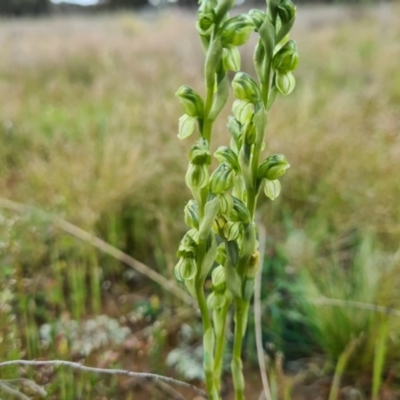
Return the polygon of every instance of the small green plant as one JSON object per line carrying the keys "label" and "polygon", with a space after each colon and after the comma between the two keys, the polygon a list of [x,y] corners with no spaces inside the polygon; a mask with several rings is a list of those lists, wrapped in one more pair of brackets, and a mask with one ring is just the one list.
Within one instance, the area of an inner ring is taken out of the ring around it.
{"label": "small green plant", "polygon": [[[190,160],[186,175],[186,183],[194,197],[185,206],[185,221],[190,229],[184,236],[179,246],[178,253],[179,260],[175,268],[175,275],[186,287],[198,304],[202,316],[203,330],[204,370],[208,396],[213,400],[220,400],[220,386],[225,340],[225,328],[228,311],[233,302],[235,327],[231,368],[236,400],[244,399],[244,381],[241,356],[243,339],[246,331],[249,306],[259,262],[255,214],[258,197],[263,187],[266,196],[273,200],[280,194],[281,186],[279,179],[290,166],[283,154],[274,154],[260,162],[269,110],[279,94],[286,96],[294,90],[295,82],[292,72],[299,65],[296,43],[287,37],[295,21],[296,8],[290,0],[269,0],[266,12],[256,10],[230,18],[228,13],[235,3],[231,0],[201,0],[198,16],[197,27],[205,54],[205,100],[190,86],[181,86],[176,94],[183,106],[185,113],[179,120],[179,138],[184,139],[192,135],[196,127],[201,138],[192,146],[189,155]],[[228,71],[236,72],[232,85],[235,99],[228,122],[228,130],[231,136],[230,146],[220,146],[214,154],[219,164],[210,175],[212,126],[229,98],[229,84]],[[258,81],[240,70],[240,54],[237,47],[245,44],[253,31],[258,33],[259,39],[254,52],[254,64]],[[206,300],[204,281],[211,271],[212,289]],[[215,263],[219,264],[212,270]]]}

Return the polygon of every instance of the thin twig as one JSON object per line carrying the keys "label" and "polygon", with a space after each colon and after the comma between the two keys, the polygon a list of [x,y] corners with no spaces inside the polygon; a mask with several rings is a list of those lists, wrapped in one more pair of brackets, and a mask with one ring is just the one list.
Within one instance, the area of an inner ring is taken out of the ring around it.
{"label": "thin twig", "polygon": [[31,400],[27,396],[17,390],[12,388],[0,380],[0,390],[1,390],[15,397],[16,398],[23,400]]}
{"label": "thin twig", "polygon": [[394,309],[389,307],[381,306],[373,304],[356,301],[335,299],[323,297],[312,299],[311,298],[311,302],[316,305],[329,305],[343,307],[350,307],[372,311],[382,313],[388,315],[392,315],[400,317],[400,310]]}
{"label": "thin twig", "polygon": [[164,277],[149,267],[101,239],[86,231],[74,225],[59,217],[51,215],[37,208],[20,203],[1,198],[0,199],[0,207],[10,209],[21,213],[26,212],[33,211],[44,215],[48,218],[58,227],[70,234],[92,245],[102,251],[108,254],[159,284],[159,285],[168,290],[176,296],[192,306],[195,306],[194,300],[184,291],[177,286],[174,282]]}
{"label": "thin twig", "polygon": [[49,360],[45,361],[29,360],[11,360],[11,361],[0,362],[0,368],[13,365],[40,366],[63,366],[72,368],[76,370],[95,373],[113,375],[122,375],[142,379],[157,380],[189,389],[206,398],[208,398],[204,392],[195,386],[182,381],[177,380],[173,378],[151,373],[139,372],[133,372],[128,370],[116,369],[107,369],[85,366],[79,363],[75,362],[60,360]]}
{"label": "thin twig", "polygon": [[184,396],[177,391],[172,387],[164,382],[160,380],[159,379],[156,383],[159,390],[166,394],[168,394],[168,396],[174,400],[186,400]]}
{"label": "thin twig", "polygon": [[258,224],[258,236],[260,257],[259,260],[259,269],[255,279],[254,296],[254,308],[255,330],[257,354],[258,361],[263,388],[263,392],[266,400],[272,400],[265,363],[265,357],[262,342],[261,306],[261,291],[262,273],[266,243],[266,231],[264,225],[259,222]]}

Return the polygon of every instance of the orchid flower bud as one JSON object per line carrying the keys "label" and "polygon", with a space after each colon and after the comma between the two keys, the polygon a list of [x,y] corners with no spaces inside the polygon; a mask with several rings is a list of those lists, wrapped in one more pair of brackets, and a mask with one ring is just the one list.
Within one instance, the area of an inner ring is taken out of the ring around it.
{"label": "orchid flower bud", "polygon": [[207,300],[207,304],[208,308],[212,310],[216,310],[221,308],[225,305],[226,301],[226,298],[223,293],[219,293],[214,291],[208,296]]}
{"label": "orchid flower bud", "polygon": [[228,20],[222,27],[220,32],[221,42],[224,48],[229,45],[240,46],[244,44],[248,41],[250,34],[254,31],[255,27],[253,21],[251,17],[245,14],[239,15]]}
{"label": "orchid flower bud", "polygon": [[211,278],[213,286],[213,289],[218,292],[222,292],[225,290],[226,286],[225,273],[223,265],[219,265],[212,271]]}
{"label": "orchid flower bud", "polygon": [[194,238],[193,239],[193,234],[192,230],[189,230],[183,237],[180,243],[177,254],[178,257],[195,257],[197,254],[197,244]]}
{"label": "orchid flower bud", "polygon": [[278,9],[278,14],[282,22],[282,25],[289,23],[295,18],[296,14],[296,8],[292,2],[291,0],[284,0],[279,4]]}
{"label": "orchid flower bud", "polygon": [[203,118],[204,114],[204,103],[202,99],[198,93],[188,86],[184,85],[185,86],[181,86],[175,94],[179,99],[183,106],[186,114],[192,117]]}
{"label": "orchid flower bud", "polygon": [[229,220],[235,222],[241,222],[246,224],[250,222],[250,214],[248,209],[246,205],[239,199],[233,196],[232,195],[234,205],[232,211],[229,215]]}
{"label": "orchid flower bud", "polygon": [[192,117],[186,114],[185,114],[179,118],[179,129],[178,138],[182,140],[190,136],[194,131],[195,126],[197,119],[196,117]]}
{"label": "orchid flower bud", "polygon": [[266,196],[272,200],[274,200],[279,196],[281,189],[281,185],[279,180],[266,180],[266,182],[264,188],[264,192]]}
{"label": "orchid flower bud", "polygon": [[224,162],[218,166],[216,170],[211,174],[210,179],[210,183],[209,188],[211,192],[215,194],[219,194],[228,190],[232,188],[234,184],[234,179],[235,173],[228,163]]}
{"label": "orchid flower bud", "polygon": [[180,275],[183,280],[188,280],[194,278],[194,277],[196,273],[196,261],[194,258],[188,257],[190,258],[183,258],[184,262],[184,263],[181,264],[179,272],[180,272]]}
{"label": "orchid flower bud", "polygon": [[240,69],[241,62],[239,50],[235,46],[231,45],[228,45],[227,47],[223,49],[222,59],[223,65],[225,71],[239,71]]}
{"label": "orchid flower bud", "polygon": [[196,28],[200,35],[203,36],[209,37],[212,33],[214,29],[215,25],[215,12],[212,10],[208,12],[199,12],[198,16],[198,20],[196,24]]}
{"label": "orchid flower bud", "polygon": [[276,72],[275,84],[280,93],[284,96],[288,95],[289,94],[294,90],[295,84],[295,79],[292,73],[290,72],[284,73]]}
{"label": "orchid flower bud", "polygon": [[204,187],[208,184],[209,176],[208,169],[207,165],[203,164],[194,164],[190,161],[188,168],[185,178],[186,185],[191,189],[199,189]]}
{"label": "orchid flower bud", "polygon": [[184,217],[186,225],[187,225],[192,228],[199,229],[199,213],[197,203],[192,198],[186,205],[184,209]]}
{"label": "orchid flower bud", "polygon": [[286,73],[295,70],[298,66],[298,61],[299,61],[296,42],[290,39],[274,56],[272,64],[273,69],[281,73]]}
{"label": "orchid flower bud", "polygon": [[220,204],[220,214],[224,215],[228,215],[231,211],[233,207],[233,201],[232,197],[229,193],[225,192],[218,195],[219,200]]}
{"label": "orchid flower bud", "polygon": [[256,9],[251,9],[248,14],[252,19],[257,31],[259,30],[262,24],[263,24],[266,17],[266,13],[260,10]]}
{"label": "orchid flower bud", "polygon": [[243,72],[238,72],[232,82],[233,91],[236,98],[240,100],[246,101],[255,104],[261,100],[261,93],[259,88],[255,80],[249,75]]}
{"label": "orchid flower bud", "polygon": [[174,268],[174,273],[177,280],[181,282],[191,279],[196,275],[196,268],[197,270],[195,258],[189,257],[181,257],[178,262]]}
{"label": "orchid flower bud", "polygon": [[225,237],[228,241],[231,241],[235,240],[239,237],[242,224],[241,222],[232,222],[228,221],[224,226],[223,232]]}
{"label": "orchid flower bud", "polygon": [[242,124],[244,124],[252,119],[254,114],[254,104],[251,103],[246,101],[239,100],[235,100],[232,106],[232,112],[235,118]]}
{"label": "orchid flower bud", "polygon": [[214,154],[214,155],[220,163],[226,162],[237,173],[240,169],[238,159],[236,154],[231,149],[226,146],[220,146]]}
{"label": "orchid flower bud", "polygon": [[189,153],[189,158],[192,164],[203,164],[207,165],[211,164],[211,156],[208,143],[206,139],[202,138],[193,145]]}
{"label": "orchid flower bud", "polygon": [[286,170],[291,166],[287,161],[286,157],[282,154],[276,154],[268,157],[259,167],[257,173],[257,177],[260,179],[275,180],[281,176],[285,174]]}

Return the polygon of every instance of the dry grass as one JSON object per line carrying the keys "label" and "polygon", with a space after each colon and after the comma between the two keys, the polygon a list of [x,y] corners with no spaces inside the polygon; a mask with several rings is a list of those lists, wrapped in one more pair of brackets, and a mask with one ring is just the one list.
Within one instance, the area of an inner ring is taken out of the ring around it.
{"label": "dry grass", "polygon": [[[2,160],[13,159],[1,165],[1,189],[4,196],[66,212],[79,223],[92,226],[103,212],[108,212],[126,202],[130,205],[146,208],[163,203],[165,207],[181,207],[187,196],[181,177],[186,163],[185,144],[176,140],[176,121],[181,112],[172,93],[184,82],[201,89],[202,57],[193,27],[193,16],[175,13],[146,22],[132,15],[5,22],[1,28],[0,94],[4,100],[0,113],[3,135]],[[397,165],[400,156],[398,107],[400,100],[400,77],[397,64],[399,31],[394,17],[388,21],[384,34],[374,13],[364,11],[361,19],[352,19],[354,10],[346,16],[344,11],[325,25],[317,21],[318,11],[300,8],[299,27],[294,34],[301,50],[301,65],[297,74],[298,84],[295,94],[284,101],[280,100],[272,112],[266,152],[284,152],[291,161],[292,169],[286,181],[283,200],[272,210],[282,206],[302,225],[315,218],[335,230],[368,229],[395,243],[399,236]],[[217,144],[225,133],[221,122]],[[245,49],[245,66],[249,64],[250,53]]]}

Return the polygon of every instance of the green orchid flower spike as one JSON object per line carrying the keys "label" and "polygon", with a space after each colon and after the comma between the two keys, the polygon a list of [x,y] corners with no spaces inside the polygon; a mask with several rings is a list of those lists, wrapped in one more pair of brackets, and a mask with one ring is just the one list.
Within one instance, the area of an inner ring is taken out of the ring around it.
{"label": "green orchid flower spike", "polygon": [[[228,314],[233,311],[235,324],[231,368],[236,400],[244,400],[245,382],[242,369],[242,346],[247,327],[247,317],[260,257],[258,249],[255,215],[258,198],[263,191],[269,200],[275,200],[283,188],[280,179],[287,171],[290,166],[284,154],[275,154],[267,157],[260,155],[266,146],[265,135],[269,111],[279,97],[289,95],[295,87],[294,72],[297,68],[299,60],[296,43],[288,37],[296,17],[296,9],[291,0],[269,0],[265,11],[253,9],[247,14],[242,14],[231,18],[228,13],[234,5],[233,0],[201,0],[196,26],[205,55],[204,73],[205,91],[204,99],[194,88],[184,85],[175,93],[183,106],[184,113],[179,122],[179,137],[182,141],[197,132],[198,136],[189,153],[189,162],[185,179],[193,197],[184,207],[184,219],[189,229],[180,243],[175,275],[186,287],[197,303],[201,314],[203,327],[204,370],[208,397],[212,400],[221,400],[222,361],[225,353],[225,330]],[[228,119],[226,144],[215,149],[212,145],[214,123],[226,105],[231,91],[233,95],[232,115]],[[241,60],[238,47],[246,44],[252,34],[259,36],[254,52],[254,74],[248,74],[240,71]],[[235,71],[236,75],[230,85],[228,71]],[[212,171],[212,153],[218,166]],[[211,279],[212,285],[205,285],[206,279]]]}

